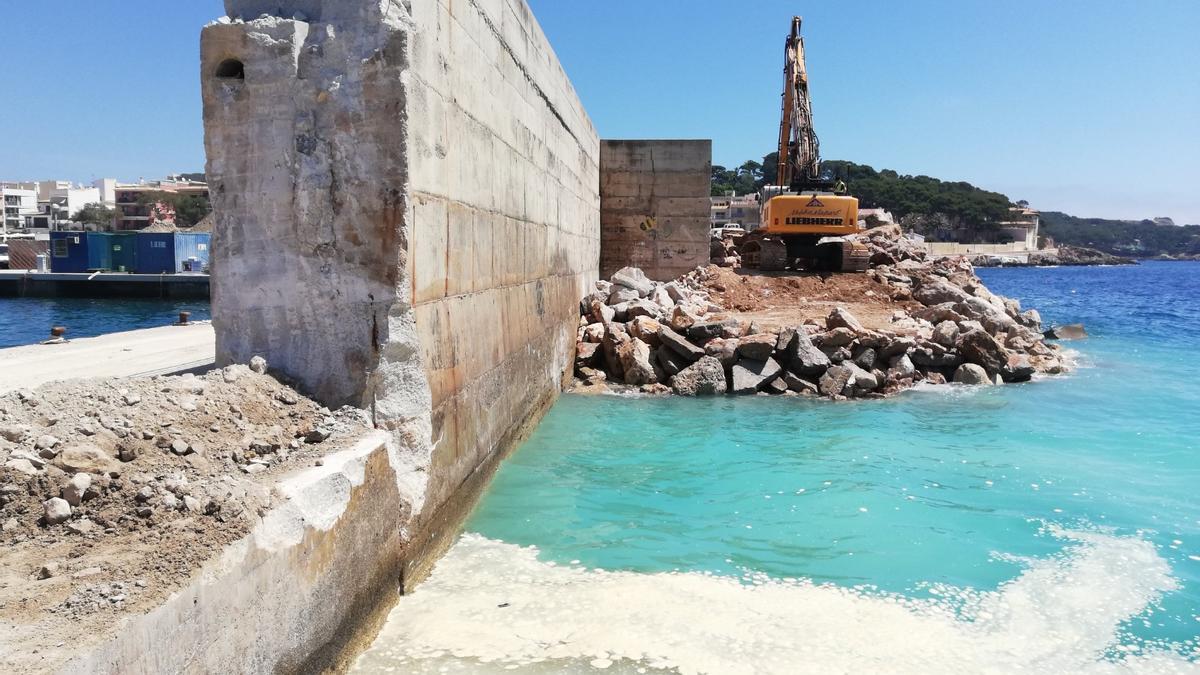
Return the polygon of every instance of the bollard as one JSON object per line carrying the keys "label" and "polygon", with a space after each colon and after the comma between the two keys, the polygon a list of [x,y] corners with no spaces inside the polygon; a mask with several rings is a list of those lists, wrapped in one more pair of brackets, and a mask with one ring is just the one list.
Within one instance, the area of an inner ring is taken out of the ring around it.
{"label": "bollard", "polygon": [[189,322],[191,313],[187,311],[180,311],[179,314],[179,320],[176,325],[184,326],[189,325]]}
{"label": "bollard", "polygon": [[52,326],[50,333],[50,339],[41,344],[62,344],[68,342],[65,336],[68,328],[61,326]]}

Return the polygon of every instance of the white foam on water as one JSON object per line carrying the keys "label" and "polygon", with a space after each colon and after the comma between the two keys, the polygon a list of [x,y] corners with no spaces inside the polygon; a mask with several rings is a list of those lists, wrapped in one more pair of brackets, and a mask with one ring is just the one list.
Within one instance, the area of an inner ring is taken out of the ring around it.
{"label": "white foam on water", "polygon": [[992,592],[931,585],[928,600],[764,576],[741,580],[699,573],[637,574],[552,565],[537,560],[537,551],[467,534],[438,565],[430,580],[396,606],[376,642],[356,663],[354,672],[455,673],[463,672],[750,673],[852,672],[893,673],[1035,673],[1200,672],[1200,667],[1181,645],[1142,644],[1122,632],[1122,623],[1154,606],[1163,594],[1178,587],[1167,563],[1147,540],[1103,533],[1051,530],[1067,544],[1061,556],[1027,561],[1024,573]]}

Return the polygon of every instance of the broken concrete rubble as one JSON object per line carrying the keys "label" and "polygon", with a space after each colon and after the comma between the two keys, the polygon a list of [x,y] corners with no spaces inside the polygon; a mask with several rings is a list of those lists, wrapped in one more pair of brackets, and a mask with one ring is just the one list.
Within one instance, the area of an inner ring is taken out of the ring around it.
{"label": "broken concrete rubble", "polygon": [[[821,320],[763,330],[759,324],[711,302],[712,296],[739,284],[728,271],[702,267],[670,283],[647,281],[632,268],[619,271],[620,283],[598,282],[596,292],[607,298],[616,287],[636,291],[640,298],[615,309],[615,322],[603,324],[607,332],[597,349],[593,318],[604,311],[599,299],[579,303],[585,310],[580,321],[577,376],[595,392],[596,378],[585,377],[582,368],[606,370],[605,388],[669,383],[677,394],[693,395],[699,390],[745,395],[763,393],[821,394],[833,398],[874,397],[894,394],[918,384],[1026,382],[1039,373],[1058,374],[1068,369],[1057,347],[1045,342],[1036,310],[1022,310],[1019,302],[991,294],[964,259],[929,259],[895,232],[882,228],[863,234],[878,259],[865,278],[892,290],[881,292],[895,302],[889,326],[869,325],[843,305],[833,306]],[[639,316],[627,316],[636,302]],[[718,365],[725,380],[717,383]]]}

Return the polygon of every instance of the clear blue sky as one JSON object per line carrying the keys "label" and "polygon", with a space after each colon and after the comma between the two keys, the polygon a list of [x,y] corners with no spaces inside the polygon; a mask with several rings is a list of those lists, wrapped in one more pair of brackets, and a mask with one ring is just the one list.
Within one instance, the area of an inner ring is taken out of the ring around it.
{"label": "clear blue sky", "polygon": [[[1061,0],[939,0],[828,2],[681,0],[529,0],[603,138],[713,138],[715,163],[733,165],[772,151],[777,128],[783,40],[792,13],[804,14],[816,118],[825,156],[972,183],[1031,201],[1037,207],[1090,216],[1129,218],[1172,216],[1179,222],[1200,222],[1200,0]],[[91,0],[64,9],[41,1],[6,6],[0,55],[5,81],[0,108],[0,179],[119,177],[125,179],[203,169],[197,46],[200,26],[223,13],[220,0]]]}

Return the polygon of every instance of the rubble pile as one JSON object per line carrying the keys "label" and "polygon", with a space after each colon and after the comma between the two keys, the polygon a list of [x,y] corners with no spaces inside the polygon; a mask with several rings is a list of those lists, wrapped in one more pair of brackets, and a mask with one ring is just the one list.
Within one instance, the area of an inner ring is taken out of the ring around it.
{"label": "rubble pile", "polygon": [[[371,426],[364,412],[349,408],[332,413],[266,374],[266,363],[256,358],[251,366],[237,365],[198,376],[62,382],[0,396],[0,539],[6,551],[0,568],[38,586],[40,602],[23,605],[21,612],[42,610],[75,615],[106,609],[120,610],[151,592],[159,594],[182,581],[223,545],[243,537],[272,504],[273,475],[293,468],[320,463],[323,456],[355,441]],[[21,593],[21,585],[0,584]],[[7,597],[0,591],[0,609]]]}
{"label": "rubble pile", "polygon": [[714,264],[724,267],[735,268],[741,265],[741,261],[739,245],[742,237],[736,237],[726,234],[710,236],[710,261]]}
{"label": "rubble pile", "polygon": [[872,251],[872,268],[860,279],[885,285],[896,308],[886,329],[869,329],[845,307],[836,307],[821,321],[812,320],[770,332],[713,303],[708,282],[720,276],[715,267],[701,268],[668,283],[652,282],[637,268],[624,268],[582,300],[575,371],[581,391],[603,391],[615,386],[636,387],[647,393],[674,393],[678,395],[751,394],[822,396],[836,399],[890,396],[922,382],[980,385],[1025,382],[1038,373],[1057,374],[1066,370],[1059,348],[1046,342],[1037,310],[1023,311],[1018,301],[992,294],[974,273],[971,264],[962,258],[928,260],[922,247],[904,238],[895,226],[884,226],[859,235]]}

